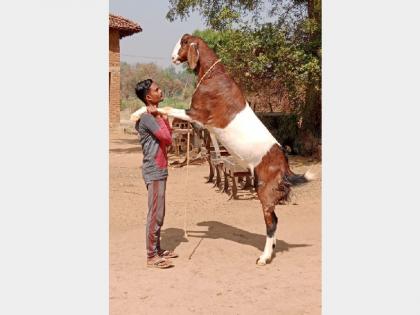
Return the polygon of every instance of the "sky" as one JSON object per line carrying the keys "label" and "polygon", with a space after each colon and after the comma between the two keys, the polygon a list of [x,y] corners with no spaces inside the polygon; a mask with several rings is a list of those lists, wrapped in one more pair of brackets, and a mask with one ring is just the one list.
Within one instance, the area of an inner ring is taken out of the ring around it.
{"label": "sky", "polygon": [[169,9],[169,0],[147,0],[110,0],[109,5],[109,12],[129,19],[139,24],[143,31],[121,39],[120,44],[121,61],[132,63],[144,63],[153,62],[162,67],[167,67],[171,65],[170,57],[174,46],[180,37],[186,33],[191,33],[198,29],[206,29],[204,24],[198,13],[191,14],[187,20],[182,22],[179,19],[173,22],[169,22],[165,17]]}

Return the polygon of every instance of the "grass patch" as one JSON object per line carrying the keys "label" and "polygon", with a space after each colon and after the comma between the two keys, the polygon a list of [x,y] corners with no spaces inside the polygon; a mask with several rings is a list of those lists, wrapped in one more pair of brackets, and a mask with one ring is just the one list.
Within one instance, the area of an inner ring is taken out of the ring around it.
{"label": "grass patch", "polygon": [[[188,109],[190,106],[190,101],[188,100],[184,100],[177,98],[165,98],[159,105],[159,107],[163,107],[168,106],[179,109]],[[120,110],[124,110],[128,108],[130,112],[131,113],[135,111],[141,107],[144,106],[143,102],[138,99],[134,98],[131,98],[127,99],[121,99],[120,108]]]}

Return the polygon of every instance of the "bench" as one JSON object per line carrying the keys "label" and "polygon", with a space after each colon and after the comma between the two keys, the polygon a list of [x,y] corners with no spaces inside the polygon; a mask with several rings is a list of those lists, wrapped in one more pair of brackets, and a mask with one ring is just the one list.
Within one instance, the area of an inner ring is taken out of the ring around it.
{"label": "bench", "polygon": [[221,191],[228,193],[229,189],[229,179],[231,180],[232,184],[231,194],[230,199],[238,199],[238,194],[237,196],[238,188],[237,181],[241,183],[245,177],[245,182],[242,188],[245,189],[253,187],[252,182],[252,176],[249,169],[243,167],[238,164],[233,156],[231,156],[227,150],[223,146],[219,146],[218,142],[215,136],[208,135],[206,146],[208,153],[208,160],[210,168],[209,178],[208,182],[212,182],[216,172],[216,177],[215,186],[220,187],[221,181],[221,172],[224,176],[223,190]]}
{"label": "bench", "polygon": [[238,199],[237,191],[238,193],[237,181],[240,182],[245,178],[245,182],[243,188],[243,189],[247,189],[253,187],[251,178],[253,178],[248,168],[245,168],[239,165],[235,160],[233,156],[226,156],[221,159],[224,176],[224,191],[227,192],[229,185],[229,177],[232,182],[231,198]]}

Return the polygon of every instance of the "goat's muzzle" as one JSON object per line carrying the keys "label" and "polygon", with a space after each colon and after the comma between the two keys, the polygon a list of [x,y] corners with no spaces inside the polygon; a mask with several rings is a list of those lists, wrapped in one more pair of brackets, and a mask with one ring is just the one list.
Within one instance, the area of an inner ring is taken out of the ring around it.
{"label": "goat's muzzle", "polygon": [[178,58],[178,56],[172,56],[171,60],[172,58],[172,63],[176,64],[177,65],[181,64],[181,62]]}

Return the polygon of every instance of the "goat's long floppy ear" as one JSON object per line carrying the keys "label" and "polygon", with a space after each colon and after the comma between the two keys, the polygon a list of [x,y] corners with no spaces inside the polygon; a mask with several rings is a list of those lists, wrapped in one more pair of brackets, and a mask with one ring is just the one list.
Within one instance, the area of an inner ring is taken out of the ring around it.
{"label": "goat's long floppy ear", "polygon": [[188,57],[188,62],[190,69],[194,70],[196,68],[198,61],[199,57],[199,53],[198,48],[196,43],[191,43],[189,47],[188,54],[187,59]]}

